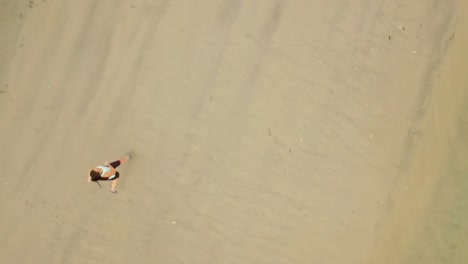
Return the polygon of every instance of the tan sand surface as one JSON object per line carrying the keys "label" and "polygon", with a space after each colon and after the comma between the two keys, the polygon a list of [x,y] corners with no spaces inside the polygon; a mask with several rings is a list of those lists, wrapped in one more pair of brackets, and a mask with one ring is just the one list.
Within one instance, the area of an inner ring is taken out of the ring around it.
{"label": "tan sand surface", "polygon": [[[433,87],[447,85],[435,79],[453,42],[462,47],[466,41],[464,13],[455,1],[283,0],[236,1],[232,0],[98,0],[36,0],[30,1],[0,0],[0,169],[0,263],[377,263],[388,261],[388,245],[398,245],[390,257],[404,257],[403,242],[412,239],[402,234],[420,221],[417,214],[408,215],[404,200],[413,198],[404,189],[406,182],[418,178],[418,157],[429,154],[413,139],[427,130],[437,133],[445,126],[451,127],[451,119],[430,129],[434,103],[440,94],[454,106],[444,112],[450,115],[458,110],[467,78],[461,80],[453,92],[435,93]],[[119,157],[128,150],[134,151],[134,159],[120,168],[121,178],[116,196],[108,192],[109,184],[86,184],[86,173],[94,166]],[[428,184],[414,194],[416,208],[424,208],[432,185]],[[445,155],[447,141],[440,140],[440,158]],[[449,130],[438,139],[452,137]],[[425,132],[422,142],[432,143]]]}
{"label": "tan sand surface", "polygon": [[468,155],[466,130],[468,109],[468,77],[466,73],[468,54],[468,35],[466,31],[468,20],[465,15],[468,11],[468,2],[458,1],[455,6],[452,26],[445,32],[448,39],[434,55],[434,64],[433,71],[428,80],[428,90],[418,123],[419,128],[407,140],[409,164],[392,193],[393,208],[385,217],[385,226],[379,234],[373,253],[373,263],[465,263],[468,258],[468,216],[466,209],[462,208],[468,199],[468,178],[466,178],[466,159]]}

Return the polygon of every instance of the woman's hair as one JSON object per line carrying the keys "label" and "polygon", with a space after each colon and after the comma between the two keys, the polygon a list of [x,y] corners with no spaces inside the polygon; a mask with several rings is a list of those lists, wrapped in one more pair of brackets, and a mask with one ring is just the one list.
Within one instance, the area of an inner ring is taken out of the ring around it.
{"label": "woman's hair", "polygon": [[98,181],[100,177],[101,176],[99,172],[92,170],[91,170],[89,174],[91,178],[92,181]]}

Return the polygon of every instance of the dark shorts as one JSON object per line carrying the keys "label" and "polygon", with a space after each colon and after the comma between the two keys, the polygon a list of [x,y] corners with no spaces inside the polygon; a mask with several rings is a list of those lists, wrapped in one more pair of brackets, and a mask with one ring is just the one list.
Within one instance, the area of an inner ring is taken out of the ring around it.
{"label": "dark shorts", "polygon": [[107,179],[108,181],[112,181],[118,179],[120,177],[120,173],[117,171],[116,171],[115,175],[116,176],[111,179]]}
{"label": "dark shorts", "polygon": [[110,165],[114,168],[116,168],[121,165],[121,162],[118,160],[115,161],[110,163]]}
{"label": "dark shorts", "polygon": [[[110,163],[110,164],[114,169],[121,165],[121,162],[118,160],[115,161]],[[117,171],[116,171],[115,175],[116,176],[111,179],[107,179],[108,181],[112,181],[118,179],[120,177],[120,173]]]}

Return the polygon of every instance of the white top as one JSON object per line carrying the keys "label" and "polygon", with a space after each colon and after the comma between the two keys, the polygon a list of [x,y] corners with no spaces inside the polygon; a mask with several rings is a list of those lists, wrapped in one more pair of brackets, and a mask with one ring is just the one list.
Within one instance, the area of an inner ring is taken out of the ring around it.
{"label": "white top", "polygon": [[[111,171],[111,168],[110,168],[106,166],[99,166],[96,168],[100,168],[102,171],[101,177],[107,173]],[[115,176],[115,174],[111,176],[107,179],[109,180],[113,179]]]}

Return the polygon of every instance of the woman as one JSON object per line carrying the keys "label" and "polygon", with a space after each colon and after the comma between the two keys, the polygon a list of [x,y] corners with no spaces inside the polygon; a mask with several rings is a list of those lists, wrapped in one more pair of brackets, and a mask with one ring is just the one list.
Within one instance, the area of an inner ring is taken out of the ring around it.
{"label": "woman", "polygon": [[92,182],[103,181],[112,181],[112,186],[110,192],[114,193],[118,192],[116,190],[117,182],[118,184],[119,172],[115,170],[119,166],[127,162],[131,157],[132,156],[128,155],[126,156],[113,162],[109,163],[106,161],[104,165],[105,166],[98,166],[90,171],[87,177],[88,179],[88,183]]}

